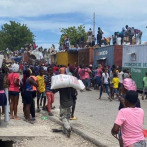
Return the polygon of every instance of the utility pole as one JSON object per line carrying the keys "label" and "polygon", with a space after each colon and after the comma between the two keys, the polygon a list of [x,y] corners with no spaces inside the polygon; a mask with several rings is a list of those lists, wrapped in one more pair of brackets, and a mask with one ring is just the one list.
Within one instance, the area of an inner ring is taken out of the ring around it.
{"label": "utility pole", "polygon": [[93,14],[93,34],[95,37],[95,11]]}

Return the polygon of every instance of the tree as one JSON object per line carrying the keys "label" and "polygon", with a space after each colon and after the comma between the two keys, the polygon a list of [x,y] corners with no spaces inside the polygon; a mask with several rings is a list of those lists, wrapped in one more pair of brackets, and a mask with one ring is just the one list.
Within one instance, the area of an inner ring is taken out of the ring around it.
{"label": "tree", "polygon": [[80,41],[81,37],[84,37],[85,42],[87,39],[87,33],[85,31],[85,26],[83,25],[81,25],[76,28],[75,26],[66,28],[61,28],[60,31],[62,33],[60,39],[60,43],[64,44],[64,37],[66,36],[70,38],[70,44],[76,46],[77,45],[77,41]]}
{"label": "tree", "polygon": [[2,26],[0,32],[0,50],[6,50],[4,49],[8,48],[12,50],[19,50],[22,46],[23,48],[25,44],[28,44],[33,42],[35,36],[34,35],[30,30],[25,24],[16,23],[15,21],[10,21],[10,24],[7,24],[7,23]]}

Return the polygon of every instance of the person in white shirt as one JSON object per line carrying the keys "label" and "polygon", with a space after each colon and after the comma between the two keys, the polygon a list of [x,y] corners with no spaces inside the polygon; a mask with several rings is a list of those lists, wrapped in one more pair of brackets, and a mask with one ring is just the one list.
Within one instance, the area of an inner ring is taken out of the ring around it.
{"label": "person in white shirt", "polygon": [[119,67],[118,71],[119,85],[119,95],[122,95],[123,83],[122,85],[123,81],[123,74],[124,74],[121,67]]}
{"label": "person in white shirt", "polygon": [[107,95],[108,93],[108,98],[111,102],[112,100],[108,89],[110,80],[109,78],[108,69],[104,69],[104,72],[102,74],[102,83],[100,91],[100,95],[98,99],[96,100],[100,100],[103,92],[103,85],[105,88]]}
{"label": "person in white shirt", "polygon": [[70,64],[68,64],[65,70],[66,70],[66,74],[68,75],[70,71],[69,67],[70,69]]}

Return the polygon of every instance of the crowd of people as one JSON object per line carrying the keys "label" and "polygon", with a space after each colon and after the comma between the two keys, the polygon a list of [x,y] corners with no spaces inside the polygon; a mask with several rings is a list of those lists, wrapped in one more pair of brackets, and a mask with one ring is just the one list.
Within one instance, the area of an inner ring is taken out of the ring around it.
{"label": "crowd of people", "polygon": [[[103,35],[104,33],[100,27],[98,27],[97,36],[97,37],[94,36],[92,31],[91,28],[89,30],[87,34],[88,35],[88,39],[86,43],[88,45],[94,47],[92,46],[96,45],[96,39],[97,41],[97,46],[98,44],[101,48],[102,45],[110,45],[111,41],[111,38],[112,40],[112,44],[114,45],[118,44],[116,45],[120,45],[127,44],[129,41],[130,45],[135,44],[139,45],[140,44],[141,44],[142,31],[138,29],[133,28],[135,27],[129,27],[127,24],[126,27],[121,29],[123,30],[119,32],[115,32],[113,36],[112,34],[112,38],[111,37],[105,38]],[[119,39],[120,37],[120,43],[118,43],[117,39]],[[135,41],[133,42],[132,40],[134,36]]]}
{"label": "crowd of people", "polygon": [[[54,64],[51,65],[47,64],[34,65],[24,64],[21,63],[7,64],[4,63],[0,71],[0,106],[2,106],[2,114],[4,114],[4,107],[7,103],[7,99],[3,88],[9,88],[10,117],[11,119],[20,120],[17,114],[17,108],[19,100],[19,93],[21,94],[23,106],[24,120],[29,123],[34,124],[35,120],[35,113],[41,111],[41,106],[43,111],[47,111],[49,116],[53,116],[52,109],[56,109],[53,105],[55,98],[54,94],[59,92],[60,98],[60,116],[63,123],[63,132],[70,138],[71,128],[69,120],[76,120],[74,114],[76,103],[78,93],[76,89],[70,88],[51,89],[51,80],[52,76],[62,74],[72,75],[83,81],[85,85],[87,91],[91,91],[92,87],[95,89],[99,89],[99,96],[96,100],[101,100],[104,90],[108,95],[108,99],[111,101],[115,99],[120,102],[118,115],[115,121],[114,126],[112,129],[112,135],[119,140],[120,146],[131,147],[130,145],[138,145],[142,144],[145,147],[146,145],[142,131],[143,121],[144,117],[144,113],[141,107],[140,101],[138,97],[137,88],[135,83],[132,79],[129,69],[122,70],[122,68],[118,66],[113,65],[112,67],[99,65],[96,69],[91,65],[82,65],[78,66],[77,64],[73,65],[68,64],[66,67],[62,65],[58,66]],[[145,92],[147,85],[147,74],[143,79],[144,87]],[[20,74],[24,74],[21,80],[20,78]],[[35,108],[35,101],[37,101],[37,108]],[[0,110],[0,116],[1,114],[1,108]],[[119,135],[117,138],[117,133]],[[34,98],[37,97],[37,100]]]}
{"label": "crowd of people", "polygon": [[[123,27],[121,32],[115,32],[113,36],[112,34],[113,44],[113,45],[117,44],[117,38],[120,37],[121,39],[121,44],[122,46],[124,42],[129,42],[131,46],[133,44],[132,39],[134,36],[135,38],[134,37],[135,41],[134,44],[141,44],[142,31],[138,29],[133,28],[135,27],[129,27],[127,24],[125,28],[124,29]],[[128,36],[128,41],[127,39]]]}

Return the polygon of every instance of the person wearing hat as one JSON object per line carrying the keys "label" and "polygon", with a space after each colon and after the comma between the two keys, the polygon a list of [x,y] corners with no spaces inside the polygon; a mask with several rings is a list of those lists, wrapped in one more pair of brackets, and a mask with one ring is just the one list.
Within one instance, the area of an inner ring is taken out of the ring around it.
{"label": "person wearing hat", "polygon": [[139,108],[136,107],[136,103],[138,102],[138,93],[135,91],[131,90],[127,92],[125,98],[125,107],[127,108],[121,109],[118,113],[118,114],[114,123],[114,125],[111,131],[112,135],[119,140],[117,136],[121,128],[122,137],[123,141],[123,146],[126,147],[146,147],[146,143],[145,138],[142,131],[144,119],[144,113],[143,109]]}

